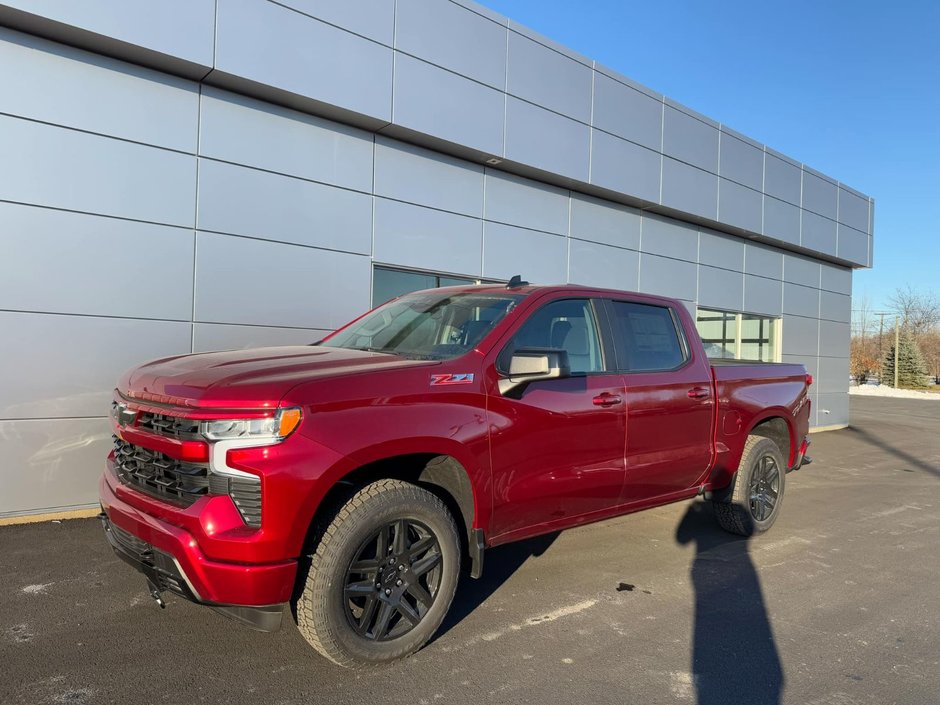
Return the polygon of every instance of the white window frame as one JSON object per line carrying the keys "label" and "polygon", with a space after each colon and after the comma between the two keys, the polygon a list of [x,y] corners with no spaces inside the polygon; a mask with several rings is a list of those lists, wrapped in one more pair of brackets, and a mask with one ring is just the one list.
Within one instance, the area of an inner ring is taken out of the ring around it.
{"label": "white window frame", "polygon": [[731,311],[722,309],[702,307],[696,307],[695,321],[697,326],[700,312],[710,312],[734,315],[734,359],[741,360],[743,316],[753,316],[769,320],[772,326],[771,332],[773,344],[773,358],[770,362],[782,362],[782,317],[754,313]]}

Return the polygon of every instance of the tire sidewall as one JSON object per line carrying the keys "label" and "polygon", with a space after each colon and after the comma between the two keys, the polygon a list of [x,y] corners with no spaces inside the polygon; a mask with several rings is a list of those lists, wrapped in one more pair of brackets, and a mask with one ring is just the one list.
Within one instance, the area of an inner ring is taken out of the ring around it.
{"label": "tire sidewall", "polygon": [[[755,534],[765,532],[773,526],[780,512],[785,493],[786,465],[782,454],[776,443],[770,439],[764,438],[754,446],[750,454],[745,460],[743,471],[738,473],[737,482],[741,483],[737,499],[738,503],[745,512]],[[777,467],[779,481],[777,500],[769,517],[762,521],[757,520],[752,513],[749,499],[751,479],[761,459],[768,456],[773,458]]]}
{"label": "tire sidewall", "polygon": [[[377,502],[366,502],[354,509],[330,545],[320,570],[311,574],[312,589],[307,599],[327,599],[327,628],[337,644],[356,661],[376,664],[397,659],[418,649],[435,633],[449,610],[458,579],[460,560],[459,542],[453,521],[448,514],[443,514],[435,508],[436,497],[427,493],[433,501],[416,503],[399,491],[395,490],[384,496],[381,508],[376,506]],[[345,607],[345,591],[346,571],[361,546],[384,524],[393,522],[398,519],[408,519],[421,522],[433,533],[439,544],[442,555],[440,585],[432,606],[418,625],[400,637],[382,642],[370,640],[355,633],[347,618]],[[393,492],[399,501],[391,501]]]}

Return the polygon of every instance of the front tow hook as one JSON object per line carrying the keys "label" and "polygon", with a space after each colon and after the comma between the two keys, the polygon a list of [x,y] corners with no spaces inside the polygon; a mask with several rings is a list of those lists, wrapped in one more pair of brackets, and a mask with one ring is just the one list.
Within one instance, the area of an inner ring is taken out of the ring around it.
{"label": "front tow hook", "polygon": [[150,580],[148,580],[148,587],[150,592],[150,596],[157,602],[161,609],[165,609],[166,605],[161,596],[161,592],[157,586]]}

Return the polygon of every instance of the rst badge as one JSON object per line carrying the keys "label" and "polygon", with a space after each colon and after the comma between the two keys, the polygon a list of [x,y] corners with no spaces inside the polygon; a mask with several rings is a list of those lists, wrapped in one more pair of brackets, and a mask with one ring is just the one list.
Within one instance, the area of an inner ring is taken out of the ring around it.
{"label": "rst badge", "polygon": [[432,374],[430,380],[430,386],[441,386],[467,384],[473,383],[474,377],[474,373],[448,373],[446,374]]}

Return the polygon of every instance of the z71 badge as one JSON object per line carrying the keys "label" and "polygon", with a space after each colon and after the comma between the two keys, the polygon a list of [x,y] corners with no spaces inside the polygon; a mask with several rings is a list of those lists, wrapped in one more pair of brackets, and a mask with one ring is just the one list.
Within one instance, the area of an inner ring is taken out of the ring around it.
{"label": "z71 badge", "polygon": [[452,385],[469,384],[473,382],[474,378],[474,373],[450,373],[446,374],[431,374],[430,386],[439,386]]}

